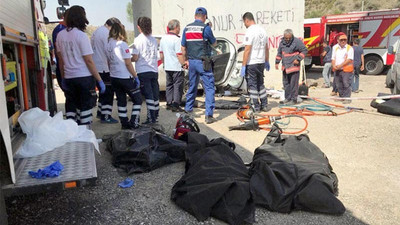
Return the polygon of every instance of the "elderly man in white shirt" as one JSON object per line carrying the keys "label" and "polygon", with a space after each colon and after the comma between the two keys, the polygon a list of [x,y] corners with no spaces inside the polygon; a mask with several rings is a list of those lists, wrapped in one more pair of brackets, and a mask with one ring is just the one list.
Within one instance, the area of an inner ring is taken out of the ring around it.
{"label": "elderly man in white shirt", "polygon": [[[339,92],[339,97],[351,97],[351,86],[352,82],[351,80],[354,70],[353,62],[354,58],[354,51],[351,46],[347,44],[347,35],[341,35],[338,39],[338,44],[333,47],[332,58],[332,68],[335,73],[336,80],[336,84]],[[351,103],[351,100],[344,100],[343,103],[346,104]]]}
{"label": "elderly man in white shirt", "polygon": [[177,19],[172,19],[168,24],[169,33],[163,36],[160,42],[160,56],[162,61],[164,65],[164,69],[166,73],[166,90],[167,110],[169,109],[175,112],[182,112],[184,111],[180,106],[183,93],[184,76],[184,72],[182,66],[185,63],[182,55],[181,46],[181,38],[179,37],[180,29],[180,23]]}

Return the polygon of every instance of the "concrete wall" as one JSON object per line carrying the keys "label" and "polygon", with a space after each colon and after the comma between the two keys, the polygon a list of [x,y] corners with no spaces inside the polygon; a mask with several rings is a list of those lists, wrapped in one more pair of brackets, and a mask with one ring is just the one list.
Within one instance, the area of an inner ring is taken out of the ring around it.
{"label": "concrete wall", "polygon": [[[227,0],[190,0],[133,0],[133,8],[135,23],[138,16],[149,16],[153,22],[153,35],[161,35],[166,33],[166,27],[169,20],[174,19],[178,19],[181,23],[182,28],[194,20],[194,12],[197,7],[202,6],[206,8],[208,12],[208,16],[213,25],[214,36],[226,38],[236,45],[236,47],[241,46],[246,29],[243,24],[242,19],[242,15],[247,11],[252,12],[257,23],[262,25],[266,29],[269,36],[270,56],[271,70],[266,77],[266,82],[275,85],[281,84],[280,72],[275,70],[273,65],[276,54],[277,47],[285,29],[292,28],[296,37],[303,37],[304,5],[304,0],[253,0],[249,1]],[[270,73],[276,78],[274,82],[267,80]]]}

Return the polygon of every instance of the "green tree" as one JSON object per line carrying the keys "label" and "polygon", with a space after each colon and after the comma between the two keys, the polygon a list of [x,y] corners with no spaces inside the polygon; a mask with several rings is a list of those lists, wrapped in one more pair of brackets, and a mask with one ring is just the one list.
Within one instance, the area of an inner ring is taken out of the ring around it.
{"label": "green tree", "polygon": [[308,14],[306,14],[305,18],[317,18],[322,16],[323,15],[321,11],[313,11],[309,12]]}
{"label": "green tree", "polygon": [[126,8],[127,16],[128,21],[133,23],[133,12],[132,3],[130,0],[127,4]]}

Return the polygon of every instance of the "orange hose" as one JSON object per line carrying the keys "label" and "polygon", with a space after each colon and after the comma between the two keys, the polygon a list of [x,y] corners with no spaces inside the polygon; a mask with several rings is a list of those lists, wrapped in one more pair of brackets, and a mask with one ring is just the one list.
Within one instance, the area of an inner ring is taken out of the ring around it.
{"label": "orange hose", "polygon": [[[346,109],[346,107],[342,105],[336,104],[331,103],[322,101],[318,99],[313,98],[313,100],[322,104],[331,106],[339,108]],[[354,109],[351,109],[345,112],[339,113],[335,113],[335,115],[341,115],[346,114],[352,112],[354,112]]]}
{"label": "orange hose", "polygon": [[19,50],[18,52],[20,65],[21,75],[21,81],[23,89],[24,105],[24,110],[28,110],[29,108],[28,100],[28,96],[26,80],[26,75],[24,63],[23,52],[23,48],[21,44],[18,45]]}
{"label": "orange hose", "polygon": [[[304,128],[300,129],[302,130],[290,132],[286,131],[282,131],[282,134],[298,134],[304,132],[308,127],[308,122],[306,118],[304,117],[299,117],[304,120],[305,124]],[[269,131],[272,129],[270,128],[259,128],[263,130]]]}
{"label": "orange hose", "polygon": [[312,111],[305,109],[299,110],[296,108],[291,108],[287,107],[289,108],[281,108],[277,111],[283,115],[293,115],[310,116],[314,116],[316,113]]}
{"label": "orange hose", "polygon": [[[317,113],[313,111],[305,109],[301,109],[301,110],[294,108],[282,108],[278,111],[283,115],[292,115],[311,116],[336,116],[346,114],[351,112],[354,110],[345,111],[347,112],[336,113],[329,111],[325,113]],[[343,106],[342,108],[344,108]]]}
{"label": "orange hose", "polygon": [[342,105],[334,104],[333,103],[325,102],[321,100],[313,98],[311,99],[322,104],[328,105],[340,108],[346,108]]}
{"label": "orange hose", "polygon": [[[345,112],[337,113],[330,111],[329,111],[325,113],[317,113],[313,111],[306,109],[301,109],[294,107],[285,107],[278,110],[279,114],[268,114],[258,113],[254,115],[264,118],[258,120],[260,125],[263,122],[267,122],[269,121],[269,117],[273,117],[289,115],[297,115],[305,121],[305,127],[302,129],[298,131],[292,132],[281,132],[284,134],[296,134],[301,133],[306,130],[308,126],[308,122],[305,116],[334,116],[343,115],[354,111],[355,110],[351,109]],[[339,108],[345,109],[347,108],[342,105],[341,105],[330,103],[315,99],[313,99],[313,100],[322,104],[331,106]],[[237,115],[238,120],[242,122],[246,122],[243,116],[239,115],[239,110],[236,115]],[[260,129],[269,131],[271,130],[270,128],[266,128],[260,127]]]}

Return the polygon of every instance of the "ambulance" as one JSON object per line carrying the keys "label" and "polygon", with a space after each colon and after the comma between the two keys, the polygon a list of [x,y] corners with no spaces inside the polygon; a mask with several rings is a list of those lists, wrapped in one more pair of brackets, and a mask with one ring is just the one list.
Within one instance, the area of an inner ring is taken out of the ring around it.
{"label": "ambulance", "polygon": [[[4,196],[19,195],[78,187],[95,183],[97,176],[93,144],[82,142],[72,142],[52,151],[35,157],[25,158],[14,158],[15,154],[25,139],[25,135],[19,126],[18,119],[23,112],[35,107],[49,111],[52,116],[57,112],[57,108],[50,65],[50,58],[49,45],[44,24],[45,19],[43,12],[45,1],[37,0],[0,0],[0,75],[3,79],[0,83],[0,205],[0,221],[6,221],[4,201]],[[63,174],[53,179],[35,179],[29,176],[28,171],[36,171],[58,160],[64,165]]]}

